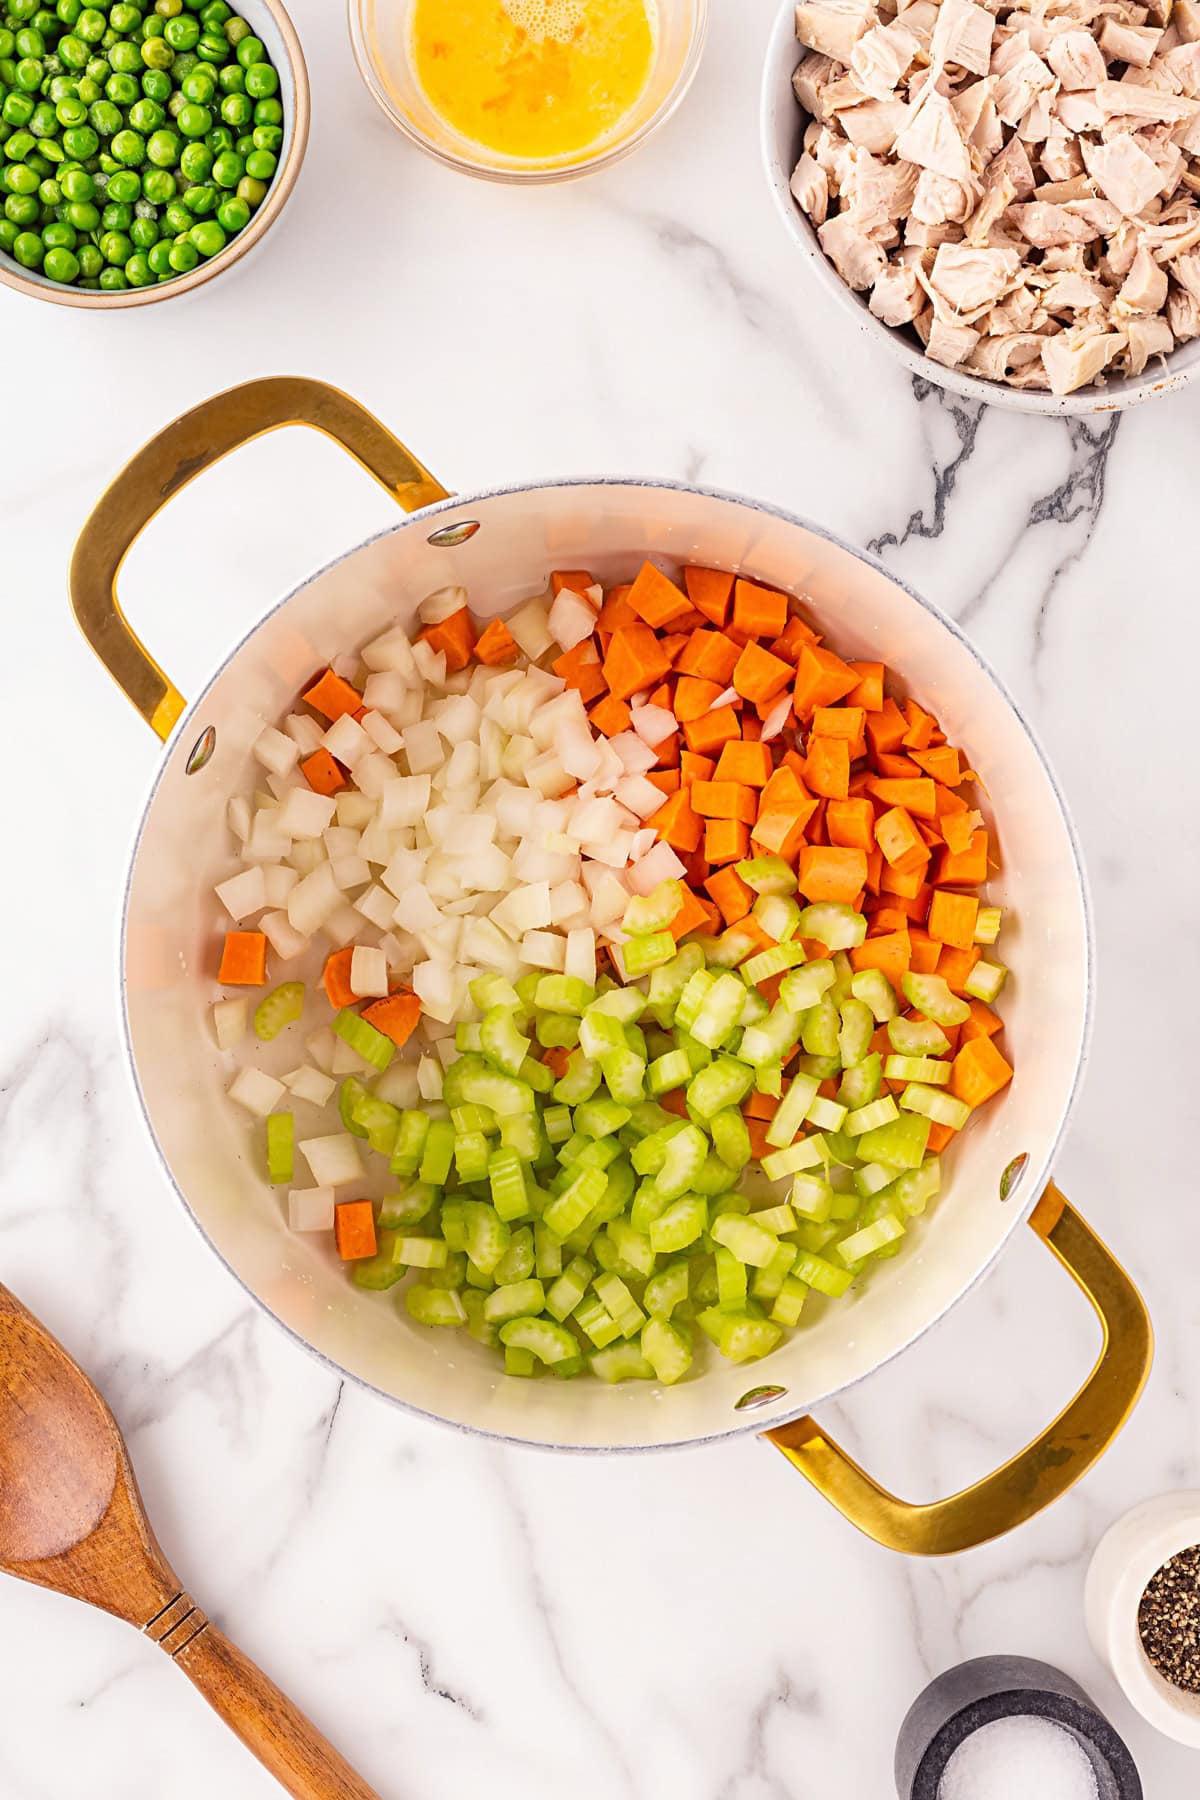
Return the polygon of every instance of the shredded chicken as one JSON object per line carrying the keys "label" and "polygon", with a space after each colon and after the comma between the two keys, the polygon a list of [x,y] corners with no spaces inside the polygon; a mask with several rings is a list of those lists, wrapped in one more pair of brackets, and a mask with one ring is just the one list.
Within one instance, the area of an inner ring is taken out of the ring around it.
{"label": "shredded chicken", "polygon": [[1200,331],[1200,0],[800,0],[795,30],[806,51],[794,75],[794,92],[810,119],[791,189],[834,267],[884,324],[914,334],[933,360],[1003,383],[1061,394],[1120,375],[1136,375]]}

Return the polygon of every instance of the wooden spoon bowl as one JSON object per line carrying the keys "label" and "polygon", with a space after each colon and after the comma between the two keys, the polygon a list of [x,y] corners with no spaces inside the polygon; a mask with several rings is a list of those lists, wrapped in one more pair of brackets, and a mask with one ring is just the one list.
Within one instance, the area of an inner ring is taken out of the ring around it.
{"label": "wooden spoon bowl", "polygon": [[183,1588],[152,1533],[118,1425],[98,1391],[57,1340],[0,1284],[0,1570],[86,1602],[133,1625],[164,1648],[222,1718],[296,1800],[380,1800],[312,1724],[202,1613]]}

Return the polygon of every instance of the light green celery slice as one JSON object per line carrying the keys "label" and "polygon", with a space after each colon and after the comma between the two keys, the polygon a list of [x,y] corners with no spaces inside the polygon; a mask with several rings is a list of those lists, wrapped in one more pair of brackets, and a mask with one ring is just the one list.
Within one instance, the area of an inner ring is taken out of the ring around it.
{"label": "light green celery slice", "polygon": [[[472,1263],[485,1274],[491,1275],[510,1245],[512,1235],[509,1225],[500,1219],[493,1206],[482,1201],[468,1201],[463,1203],[463,1214],[465,1222],[465,1240],[462,1246],[466,1251]],[[445,1235],[445,1207],[443,1207],[443,1235]]]}
{"label": "light green celery slice", "polygon": [[637,1345],[632,1343],[622,1343],[598,1351],[590,1357],[590,1364],[593,1374],[607,1383],[613,1384],[627,1380],[652,1380],[656,1378],[656,1371]]}
{"label": "light green celery slice", "polygon": [[564,1240],[577,1230],[592,1209],[601,1199],[607,1186],[607,1177],[603,1171],[592,1168],[584,1168],[574,1175],[568,1186],[548,1204],[543,1215],[544,1224],[559,1240]]}
{"label": "light green celery slice", "polygon": [[963,984],[965,992],[973,998],[990,1005],[996,1000],[1006,981],[1008,972],[1004,965],[981,959],[971,970]]}
{"label": "light green celery slice", "polygon": [[926,1057],[910,1057],[893,1055],[888,1058],[884,1068],[884,1073],[889,1081],[920,1081],[932,1086],[945,1086],[949,1084],[952,1073],[952,1065],[948,1062]]}
{"label": "light green celery slice", "polygon": [[643,1329],[640,1342],[641,1354],[651,1366],[657,1379],[665,1385],[670,1385],[681,1379],[691,1366],[693,1358],[690,1336],[685,1328],[670,1323],[664,1317],[650,1317]]}
{"label": "light green celery slice", "polygon": [[716,1153],[722,1162],[733,1171],[740,1171],[751,1160],[752,1149],[749,1131],[741,1112],[735,1105],[721,1109],[710,1118],[708,1126]]}
{"label": "light green celery slice", "polygon": [[726,970],[736,968],[758,949],[758,938],[736,923],[727,929],[716,939],[706,944],[706,959],[710,967],[718,967]]}
{"label": "light green celery slice", "polygon": [[897,1017],[888,1022],[887,1028],[889,1043],[896,1054],[908,1056],[938,1056],[949,1049],[949,1040],[938,1024],[930,1020],[916,1020]]}
{"label": "light green celery slice", "polygon": [[380,1229],[377,1234],[378,1242],[377,1253],[372,1257],[355,1260],[351,1268],[351,1279],[355,1285],[371,1291],[384,1291],[396,1285],[406,1273],[406,1265],[398,1258],[398,1238],[396,1233]]}
{"label": "light green celery slice", "polygon": [[595,1272],[593,1265],[582,1258],[574,1258],[550,1287],[546,1296],[546,1310],[557,1322],[562,1323],[581,1303]]}
{"label": "light green celery slice", "polygon": [[480,1132],[484,1134],[494,1134],[497,1128],[497,1122],[494,1113],[488,1108],[468,1103],[451,1108],[451,1123],[457,1133]]}
{"label": "light green celery slice", "polygon": [[797,1326],[809,1290],[805,1284],[792,1275],[788,1275],[783,1281],[769,1316],[773,1323],[790,1327]]}
{"label": "light green celery slice", "polygon": [[830,902],[809,905],[801,914],[798,930],[802,937],[822,943],[832,952],[842,951],[862,945],[866,936],[867,922],[865,917],[848,905]]}
{"label": "light green celery slice", "polygon": [[689,1300],[689,1265],[687,1261],[678,1261],[668,1265],[648,1280],[643,1293],[643,1305],[651,1316],[668,1320],[676,1308]]}
{"label": "light green celery slice", "polygon": [[860,1159],[864,1162],[879,1162],[892,1165],[898,1169],[915,1169],[920,1167],[927,1146],[930,1120],[910,1112],[888,1124],[863,1134],[856,1142]]}
{"label": "light green celery slice", "polygon": [[690,1033],[709,992],[716,984],[719,977],[706,968],[701,968],[690,974],[677,1000],[674,1021],[676,1027]]}
{"label": "light green celery slice", "polygon": [[534,1058],[527,1056],[522,1062],[519,1073],[519,1082],[537,1094],[549,1094],[555,1084],[553,1071],[546,1065]]}
{"label": "light green celery slice", "polygon": [[481,1049],[483,1054],[505,1074],[515,1077],[519,1076],[522,1064],[531,1047],[531,1040],[517,1029],[516,1014],[512,1009],[497,1006],[488,1010],[481,1022]]}
{"label": "light green celery slice", "polygon": [[500,1343],[497,1328],[484,1320],[483,1311],[487,1298],[486,1294],[473,1288],[465,1288],[460,1296],[467,1318],[467,1331],[470,1336],[489,1348],[494,1348]]}
{"label": "light green celery slice", "polygon": [[790,1204],[782,1201],[772,1206],[754,1211],[750,1216],[756,1224],[778,1236],[793,1230],[796,1224],[796,1219]]}
{"label": "light green celery slice", "polygon": [[881,1097],[849,1113],[845,1121],[845,1130],[849,1136],[857,1138],[872,1130],[885,1125],[898,1117],[899,1110],[891,1094]]}
{"label": "light green celery slice", "polygon": [[574,1337],[564,1326],[544,1318],[520,1318],[509,1320],[499,1326],[500,1339],[506,1346],[527,1351],[544,1364],[560,1363],[578,1355],[578,1345]]}
{"label": "light green celery slice", "polygon": [[654,1059],[648,1066],[646,1078],[646,1087],[649,1094],[655,1097],[684,1085],[689,1079],[692,1071],[688,1058],[682,1050],[674,1049]]}
{"label": "light green celery slice", "polygon": [[532,1378],[537,1373],[538,1363],[531,1351],[515,1345],[504,1346],[504,1366],[506,1375],[522,1378]]}
{"label": "light green celery slice", "polygon": [[829,1217],[836,1222],[846,1223],[856,1219],[864,1204],[855,1189],[835,1189]]}
{"label": "light green celery slice", "polygon": [[572,1135],[573,1128],[570,1108],[564,1105],[557,1105],[544,1110],[542,1121],[547,1138],[552,1145],[561,1145]]}
{"label": "light green celery slice", "polygon": [[462,1132],[454,1142],[454,1166],[456,1174],[460,1181],[473,1182],[485,1180],[488,1172],[489,1146],[487,1138],[479,1131]]}
{"label": "light green celery slice", "polygon": [[897,1015],[898,1005],[892,985],[881,969],[870,969],[857,972],[852,977],[851,994],[869,1006],[877,1024],[883,1024]]}
{"label": "light green celery slice", "polygon": [[887,1191],[887,1196],[908,1216],[917,1216],[925,1211],[927,1203],[939,1193],[941,1184],[941,1159],[935,1154],[928,1154],[918,1169],[907,1171],[897,1177]]}
{"label": "light green celery slice", "polygon": [[266,1120],[266,1157],[269,1182],[274,1185],[292,1182],[294,1172],[294,1114],[288,1112],[271,1114]]}
{"label": "light green celery slice", "polygon": [[768,1178],[774,1181],[803,1170],[816,1167],[825,1162],[823,1138],[818,1133],[783,1149],[774,1151],[762,1159],[761,1167]]}
{"label": "light green celery slice", "polygon": [[793,1244],[780,1244],[770,1264],[756,1271],[751,1287],[752,1298],[759,1301],[773,1301],[778,1295],[793,1266],[797,1247]]}
{"label": "light green celery slice", "polygon": [[818,1095],[819,1082],[812,1076],[797,1074],[792,1080],[765,1132],[766,1142],[777,1149],[790,1145],[799,1133],[811,1105]]}
{"label": "light green celery slice", "polygon": [[[471,1203],[462,1197],[452,1196],[443,1201],[440,1210],[440,1226],[443,1237],[452,1250],[467,1251],[470,1224],[468,1208]],[[436,1196],[440,1196],[441,1189],[429,1189]],[[404,1196],[397,1196],[397,1201],[402,1200]],[[497,1256],[503,1253],[504,1244]]]}
{"label": "light green celery slice", "polygon": [[830,959],[816,959],[786,975],[780,985],[779,998],[784,1007],[796,1013],[804,1013],[816,1005],[834,984],[837,974]]}
{"label": "light green celery slice", "polygon": [[407,1312],[419,1323],[426,1326],[457,1327],[466,1323],[467,1315],[462,1299],[454,1290],[434,1287],[428,1284],[416,1283],[408,1286],[404,1291],[404,1302]]}
{"label": "light green celery slice", "polygon": [[[801,1015],[782,1002],[783,988],[792,977],[788,975],[781,986],[781,1001],[773,1006],[767,1018],[749,1026],[744,1030],[739,1048],[740,1058],[756,1067],[775,1066],[792,1050],[800,1034]],[[793,971],[799,975],[805,971]]]}
{"label": "light green celery slice", "polygon": [[446,1260],[442,1265],[428,1270],[425,1275],[429,1285],[463,1292],[467,1278],[469,1263],[464,1252],[448,1251]]}
{"label": "light green celery slice", "polygon": [[795,1212],[805,1219],[817,1223],[824,1223],[830,1216],[834,1202],[834,1190],[828,1181],[801,1171],[795,1175],[790,1196],[790,1205]]}
{"label": "light green celery slice", "polygon": [[812,1253],[818,1253],[837,1236],[838,1224],[831,1222],[803,1221],[791,1237],[798,1247]]}
{"label": "light green celery slice", "polygon": [[367,1135],[367,1127],[359,1123],[355,1115],[358,1105],[365,1099],[371,1099],[370,1090],[354,1076],[348,1076],[341,1083],[338,1096],[338,1107],[340,1120],[347,1131],[358,1138],[366,1139]]}
{"label": "light green celery slice", "polygon": [[444,1185],[450,1170],[455,1148],[455,1135],[453,1125],[447,1120],[431,1120],[426,1137],[418,1173],[421,1181],[435,1186]]}
{"label": "light green celery slice", "polygon": [[651,1225],[659,1218],[671,1202],[660,1193],[654,1180],[648,1177],[640,1183],[631,1208],[630,1222],[635,1230],[648,1236]]}
{"label": "light green celery slice", "polygon": [[872,1052],[844,1073],[836,1097],[839,1103],[845,1105],[853,1111],[879,1097],[882,1081],[882,1058],[878,1052]]}
{"label": "light green celery slice", "polygon": [[840,1017],[837,1006],[831,994],[827,993],[804,1013],[802,1020],[801,1039],[805,1053],[813,1055],[834,1057],[839,1051]]}
{"label": "light green celery slice", "polygon": [[944,978],[935,974],[917,974],[906,971],[901,978],[901,987],[905,997],[915,1009],[940,1026],[952,1026],[963,1023],[970,1015],[968,1005],[953,994]]}
{"label": "light green celery slice", "polygon": [[795,893],[797,886],[797,878],[794,870],[781,856],[767,855],[745,860],[736,864],[736,871],[742,880],[759,895],[789,895]]}
{"label": "light green celery slice", "polygon": [[444,1239],[416,1236],[401,1236],[397,1241],[397,1255],[399,1260],[408,1266],[426,1269],[437,1269],[445,1266],[450,1253]]}
{"label": "light green celery slice", "polygon": [[631,1116],[630,1110],[607,1097],[599,1097],[580,1104],[575,1113],[574,1120],[575,1131],[594,1139],[605,1137],[617,1132],[627,1123]]}
{"label": "light green celery slice", "polygon": [[642,1098],[644,1094],[646,1060],[627,1047],[605,1052],[599,1059],[603,1078],[612,1098],[626,1105]]}
{"label": "light green celery slice", "polygon": [[471,1068],[462,1078],[460,1085],[463,1099],[490,1107],[499,1118],[512,1113],[534,1112],[536,1104],[533,1090],[524,1082],[485,1066],[477,1070]]}
{"label": "light green celery slice", "polygon": [[900,1108],[956,1130],[961,1128],[970,1116],[970,1108],[965,1102],[939,1089],[917,1082],[909,1082],[900,1096]]}
{"label": "light green celery slice", "polygon": [[574,1312],[574,1320],[597,1348],[604,1348],[622,1335],[619,1325],[611,1316],[598,1298],[590,1295]]}
{"label": "light green celery slice", "polygon": [[756,1024],[770,1016],[770,1005],[756,987],[747,987],[745,991],[738,1023],[741,1028]]}
{"label": "light green celery slice", "polygon": [[708,1143],[704,1134],[695,1125],[685,1124],[682,1130],[674,1134],[667,1140],[662,1165],[655,1175],[655,1186],[669,1200],[674,1200],[691,1188],[694,1177],[704,1162],[708,1149]]}
{"label": "light green celery slice", "polygon": [[516,1010],[521,1006],[520,997],[511,982],[498,973],[486,972],[470,981],[468,988],[472,1001],[483,1013],[493,1007],[503,1007]]}
{"label": "light green celery slice", "polygon": [[804,962],[804,950],[798,942],[778,943],[760,952],[744,963],[741,972],[747,981],[758,984],[795,967]]}
{"label": "light green celery slice", "polygon": [[547,1048],[559,1047],[572,1048],[578,1044],[580,1033],[580,1019],[573,1015],[546,1012],[536,1014],[533,1028],[539,1044]]}
{"label": "light green celery slice", "polygon": [[622,920],[622,927],[629,936],[647,936],[665,931],[675,918],[684,904],[683,888],[678,880],[666,879],[657,884],[649,895],[636,895],[628,902]]}
{"label": "light green celery slice", "polygon": [[663,1027],[669,1026],[674,1020],[677,1001],[691,976],[704,967],[703,950],[693,942],[682,946],[670,962],[653,970],[650,977],[647,1000],[650,1012]]}
{"label": "light green celery slice", "polygon": [[754,1086],[756,1092],[775,1098],[780,1098],[783,1092],[782,1079],[782,1067],[778,1063],[770,1066],[760,1066],[756,1069]]}
{"label": "light green celery slice", "polygon": [[530,1162],[536,1161],[542,1151],[542,1130],[536,1113],[505,1115],[500,1121],[500,1140],[503,1147],[513,1150],[523,1161]]}
{"label": "light green celery slice", "polygon": [[723,1108],[739,1105],[749,1092],[754,1080],[753,1069],[745,1063],[727,1056],[721,1056],[694,1075],[687,1089],[687,1103],[701,1118],[707,1120]]}
{"label": "light green celery slice", "polygon": [[530,1226],[525,1226],[513,1232],[509,1247],[492,1272],[497,1287],[527,1280],[535,1274],[534,1232]]}
{"label": "light green celery slice", "polygon": [[978,910],[974,934],[974,943],[984,945],[993,945],[997,940],[1002,922],[1002,909],[995,906],[982,906]]}
{"label": "light green celery slice", "polygon": [[838,1053],[844,1068],[850,1069],[860,1063],[869,1053],[875,1025],[874,1017],[869,1006],[851,995],[842,1002],[840,1010],[840,1026],[838,1040]]}
{"label": "light green celery slice", "polygon": [[819,1095],[811,1101],[806,1115],[808,1120],[824,1132],[836,1132],[840,1130],[847,1116],[847,1107],[836,1101]]}
{"label": "light green celery slice", "polygon": [[708,1049],[715,1050],[723,1044],[738,1024],[745,995],[745,987],[739,975],[726,971],[718,975],[707,990],[694,1019],[688,1028],[692,1036]]}
{"label": "light green celery slice", "polygon": [[488,1295],[485,1305],[484,1316],[488,1321],[498,1324],[510,1319],[533,1317],[541,1312],[545,1303],[543,1284],[535,1278],[528,1278],[502,1286],[498,1286]]}
{"label": "light green celery slice", "polygon": [[388,1068],[395,1054],[396,1046],[393,1041],[350,1008],[343,1008],[334,1017],[333,1030],[364,1061],[381,1073]]}
{"label": "light green celery slice", "polygon": [[666,930],[646,936],[628,938],[621,948],[621,957],[626,974],[632,978],[636,978],[666,964],[673,959],[675,952],[675,941],[670,931]]}
{"label": "light green celery slice", "polygon": [[638,1278],[643,1280],[651,1275],[656,1265],[657,1257],[649,1241],[648,1235],[621,1218],[613,1218],[607,1226],[607,1237],[614,1247],[623,1266],[631,1271]]}
{"label": "light green celery slice", "polygon": [[683,1250],[702,1236],[707,1227],[708,1210],[706,1201],[698,1195],[686,1195],[669,1206],[649,1227],[648,1235],[652,1248],[658,1254],[674,1254]]}
{"label": "light green celery slice", "polygon": [[462,1021],[455,1027],[455,1048],[461,1053],[479,1053],[482,1047],[481,1030],[478,1021]]}
{"label": "light green celery slice", "polygon": [[380,1203],[378,1223],[383,1228],[396,1228],[403,1224],[415,1223],[427,1217],[441,1198],[441,1188],[409,1180],[401,1190],[384,1196]]}
{"label": "light green celery slice", "polygon": [[[779,944],[789,942],[795,938],[801,918],[801,909],[795,900],[789,897],[772,895],[759,895],[752,907],[752,914],[765,932]],[[791,966],[795,966],[806,959],[802,953]]]}
{"label": "light green celery slice", "polygon": [[301,981],[289,981],[278,986],[257,1005],[253,1017],[255,1035],[262,1041],[272,1041],[286,1026],[299,1020],[303,1012],[306,986]]}
{"label": "light green celery slice", "polygon": [[730,1250],[742,1263],[761,1268],[769,1264],[777,1249],[777,1240],[773,1234],[755,1223],[752,1219],[734,1214],[723,1213],[712,1221],[709,1233],[716,1242]]}
{"label": "light green celery slice", "polygon": [[853,1182],[856,1191],[861,1198],[867,1199],[890,1185],[896,1178],[896,1171],[880,1163],[868,1163],[856,1169],[853,1174]]}
{"label": "light green celery slice", "polygon": [[667,1122],[651,1132],[637,1143],[631,1151],[631,1165],[639,1176],[655,1175],[662,1166],[666,1156],[667,1146],[671,1138],[686,1128],[687,1120],[668,1117]]}
{"label": "light green celery slice", "polygon": [[601,1303],[620,1328],[622,1335],[628,1338],[639,1332],[647,1317],[621,1278],[613,1272],[603,1272],[593,1279],[593,1289]]}
{"label": "light green celery slice", "polygon": [[601,1072],[599,1064],[589,1057],[580,1049],[571,1052],[565,1072],[553,1089],[553,1096],[556,1101],[574,1107],[591,1098],[600,1086]]}
{"label": "light green celery slice", "polygon": [[731,1313],[724,1313],[714,1308],[701,1313],[697,1321],[710,1337],[722,1355],[737,1364],[762,1357],[774,1348],[782,1335],[779,1327],[767,1320]]}
{"label": "light green celery slice", "polygon": [[397,1175],[415,1175],[418,1169],[430,1120],[426,1114],[413,1110],[405,1110],[401,1113],[397,1134],[390,1161],[390,1172]]}
{"label": "light green celery slice", "polygon": [[716,1271],[719,1309],[725,1312],[744,1312],[748,1288],[747,1267],[728,1249],[719,1245],[713,1254]]}
{"label": "light green celery slice", "polygon": [[831,1298],[839,1298],[846,1292],[853,1278],[850,1271],[840,1268],[814,1252],[802,1249],[797,1252],[793,1270],[794,1276],[806,1285]]}
{"label": "light green celery slice", "polygon": [[904,1226],[890,1214],[882,1217],[843,1239],[837,1248],[839,1256],[848,1264],[857,1264],[904,1235]]}
{"label": "light green celery slice", "polygon": [[590,985],[577,978],[559,974],[548,974],[537,977],[534,1004],[539,1011],[557,1012],[580,1015],[595,999],[595,991]]}
{"label": "light green celery slice", "polygon": [[611,987],[598,994],[587,1011],[597,1015],[606,1015],[616,1019],[624,1025],[637,1021],[645,1011],[646,997],[637,986]]}

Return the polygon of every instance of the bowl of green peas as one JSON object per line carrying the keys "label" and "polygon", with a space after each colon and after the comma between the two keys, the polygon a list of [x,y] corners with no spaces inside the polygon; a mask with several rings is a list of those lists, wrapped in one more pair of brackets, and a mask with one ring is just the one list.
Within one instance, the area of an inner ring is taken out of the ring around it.
{"label": "bowl of green peas", "polygon": [[298,36],[279,0],[170,0],[114,0],[98,6],[83,0],[0,0],[0,283],[27,295],[71,306],[103,308],[146,304],[192,290],[241,258],[264,236],[291,194],[306,147],[309,116],[308,77]]}

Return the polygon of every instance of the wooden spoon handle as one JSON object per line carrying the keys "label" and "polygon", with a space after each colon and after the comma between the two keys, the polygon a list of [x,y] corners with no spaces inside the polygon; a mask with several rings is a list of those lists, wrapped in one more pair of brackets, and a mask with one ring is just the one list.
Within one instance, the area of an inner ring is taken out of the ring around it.
{"label": "wooden spoon handle", "polygon": [[223,1720],[295,1800],[380,1800],[380,1796],[355,1772],[310,1721],[217,1627],[207,1622],[195,1630],[198,1614],[193,1611],[177,1633],[177,1640],[189,1633],[179,1649],[174,1649],[170,1637],[159,1641]]}

